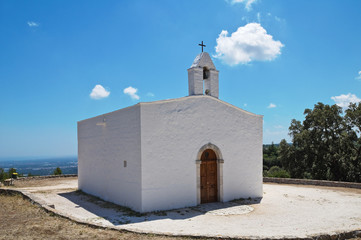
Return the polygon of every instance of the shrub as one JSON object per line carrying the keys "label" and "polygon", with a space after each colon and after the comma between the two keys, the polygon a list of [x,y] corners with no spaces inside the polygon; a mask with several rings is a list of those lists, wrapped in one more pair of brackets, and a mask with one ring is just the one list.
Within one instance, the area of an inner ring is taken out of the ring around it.
{"label": "shrub", "polygon": [[61,169],[58,167],[54,170],[53,176],[54,175],[61,175],[62,173]]}
{"label": "shrub", "polygon": [[270,168],[269,171],[266,172],[265,176],[268,177],[286,178],[290,178],[290,174],[285,170],[284,169],[277,166],[274,166]]}

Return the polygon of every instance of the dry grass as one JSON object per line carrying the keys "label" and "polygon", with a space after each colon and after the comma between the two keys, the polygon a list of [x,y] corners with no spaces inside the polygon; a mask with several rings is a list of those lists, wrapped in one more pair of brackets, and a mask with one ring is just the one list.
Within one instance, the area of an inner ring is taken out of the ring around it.
{"label": "dry grass", "polygon": [[73,180],[78,178],[76,177],[59,178],[61,177],[57,178],[35,178],[27,180],[16,180],[15,179],[13,188],[31,187],[35,187],[50,186],[60,184],[64,182],[64,180]]}
{"label": "dry grass", "polygon": [[179,240],[192,239],[190,238],[159,236],[147,234],[139,234],[121,231],[98,229],[73,222],[46,212],[41,208],[35,205],[32,205],[29,201],[25,200],[19,195],[12,196],[0,195],[0,239],[139,239],[154,240],[158,239],[167,240]]}

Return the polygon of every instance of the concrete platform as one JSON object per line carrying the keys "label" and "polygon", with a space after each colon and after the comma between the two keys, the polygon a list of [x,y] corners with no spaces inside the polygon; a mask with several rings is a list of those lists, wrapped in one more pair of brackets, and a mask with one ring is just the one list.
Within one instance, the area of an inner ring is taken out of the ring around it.
{"label": "concrete platform", "polygon": [[321,235],[332,235],[347,232],[361,230],[361,189],[272,184],[264,184],[264,199],[240,200],[227,203],[218,203],[204,204],[199,206],[168,211],[151,213],[144,215],[139,215],[124,208],[113,205],[77,191],[77,179],[70,179],[64,178],[55,185],[38,187],[18,188],[21,192],[52,211],[80,222],[118,229],[124,229],[136,232],[174,235],[197,236],[242,238],[306,238]]}

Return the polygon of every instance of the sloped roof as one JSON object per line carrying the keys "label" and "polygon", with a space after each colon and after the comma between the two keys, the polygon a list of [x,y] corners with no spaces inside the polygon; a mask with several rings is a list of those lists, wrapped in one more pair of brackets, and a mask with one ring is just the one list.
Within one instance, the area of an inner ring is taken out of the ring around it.
{"label": "sloped roof", "polygon": [[193,96],[189,96],[178,98],[165,100],[161,100],[150,102],[142,102],[138,103],[141,105],[156,104],[160,104],[168,102],[172,102],[183,101],[188,99],[197,98],[208,98],[215,101],[223,104],[233,108],[246,114],[261,117],[263,117],[263,115],[256,114],[245,110],[226,102],[214,97],[206,95],[191,95]]}
{"label": "sloped roof", "polygon": [[101,116],[106,116],[106,115],[126,109],[136,107],[149,105],[162,104],[169,102],[179,102],[194,98],[209,98],[209,99],[220,103],[228,106],[246,114],[258,117],[263,117],[263,115],[256,114],[245,110],[226,102],[214,97],[205,95],[191,95],[193,96],[188,96],[179,98],[163,100],[154,101],[152,102],[140,102],[134,105],[133,105],[120,109],[110,112],[99,115],[86,119],[78,121],[79,122],[87,121],[88,120]]}

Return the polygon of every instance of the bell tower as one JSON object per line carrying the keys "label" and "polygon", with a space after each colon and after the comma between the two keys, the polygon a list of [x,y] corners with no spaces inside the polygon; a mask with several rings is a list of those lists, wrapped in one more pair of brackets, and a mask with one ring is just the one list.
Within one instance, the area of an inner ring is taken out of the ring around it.
{"label": "bell tower", "polygon": [[[199,55],[195,58],[192,65],[188,70],[189,96],[194,95],[207,95],[218,98],[219,96],[219,82],[218,75],[219,77],[219,72],[215,67],[208,53],[203,51]],[[203,41],[202,43],[202,50],[203,50]]]}

